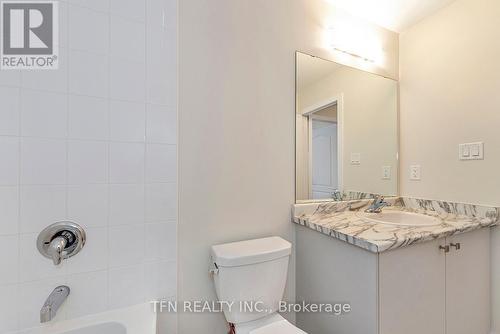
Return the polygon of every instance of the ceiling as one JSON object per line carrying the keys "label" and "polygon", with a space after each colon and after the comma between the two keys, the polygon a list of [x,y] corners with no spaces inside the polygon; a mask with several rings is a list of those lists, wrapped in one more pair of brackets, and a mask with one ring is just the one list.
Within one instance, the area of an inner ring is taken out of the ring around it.
{"label": "ceiling", "polygon": [[333,71],[338,68],[342,66],[336,63],[319,58],[304,54],[298,52],[297,67],[297,89],[303,88],[308,86],[312,83],[328,75]]}
{"label": "ceiling", "polygon": [[417,23],[424,18],[455,1],[456,0],[326,0],[331,4],[348,12],[355,16],[362,18],[383,27],[396,32],[401,32],[413,25]]}

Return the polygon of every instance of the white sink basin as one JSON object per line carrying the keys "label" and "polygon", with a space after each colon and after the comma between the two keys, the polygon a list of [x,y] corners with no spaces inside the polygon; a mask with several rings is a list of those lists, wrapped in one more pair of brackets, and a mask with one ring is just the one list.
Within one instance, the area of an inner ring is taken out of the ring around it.
{"label": "white sink basin", "polygon": [[422,214],[400,211],[383,211],[380,213],[373,213],[359,212],[357,213],[358,217],[364,218],[369,220],[373,222],[384,224],[404,226],[433,226],[438,225],[442,222],[438,218]]}

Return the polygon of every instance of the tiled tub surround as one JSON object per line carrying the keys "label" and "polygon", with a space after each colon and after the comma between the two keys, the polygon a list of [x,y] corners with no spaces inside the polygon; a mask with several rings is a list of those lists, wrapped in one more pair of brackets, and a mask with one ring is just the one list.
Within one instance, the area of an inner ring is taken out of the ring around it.
{"label": "tiled tub surround", "polygon": [[[173,0],[59,0],[60,64],[58,71],[0,71],[0,334],[38,326],[40,309],[50,292],[59,284],[70,285],[71,293],[53,321],[70,319],[147,302],[155,298],[174,297],[176,293],[177,163],[176,38],[177,2]],[[83,226],[88,234],[87,243],[80,253],[57,268],[36,250],[36,236],[45,227],[59,220],[72,220]]]}
{"label": "tiled tub surround", "polygon": [[495,226],[499,223],[500,215],[500,209],[476,205],[410,198],[393,198],[385,199],[392,205],[382,210],[395,210],[419,213],[439,218],[441,223],[435,226],[400,226],[377,223],[358,216],[355,212],[364,210],[371,204],[371,200],[360,200],[356,201],[301,204],[295,204],[293,211],[293,219],[295,223],[370,251],[376,253],[408,246],[417,243],[432,240],[470,231],[485,227]]}

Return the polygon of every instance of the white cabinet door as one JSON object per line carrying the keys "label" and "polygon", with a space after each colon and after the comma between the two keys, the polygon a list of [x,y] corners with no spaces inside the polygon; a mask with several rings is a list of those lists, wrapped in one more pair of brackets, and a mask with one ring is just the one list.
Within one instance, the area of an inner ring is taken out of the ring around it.
{"label": "white cabinet door", "polygon": [[445,253],[438,247],[445,244],[445,239],[440,239],[382,253],[379,256],[379,334],[445,334]]}
{"label": "white cabinet door", "polygon": [[[446,239],[451,248],[446,257],[446,334],[486,334],[490,332],[490,228],[486,228],[476,231],[462,234]],[[460,250],[453,246],[460,243]]]}

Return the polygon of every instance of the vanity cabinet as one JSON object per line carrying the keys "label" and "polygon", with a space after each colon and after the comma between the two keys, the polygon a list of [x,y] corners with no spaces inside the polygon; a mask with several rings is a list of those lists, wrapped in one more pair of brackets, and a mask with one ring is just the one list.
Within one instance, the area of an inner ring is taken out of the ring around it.
{"label": "vanity cabinet", "polygon": [[490,287],[490,229],[487,228],[473,232],[461,234],[447,239],[448,245],[460,243],[460,249],[456,250],[452,247],[446,257],[446,332],[450,334],[467,334],[474,333],[481,334],[490,332],[490,298],[491,294]]}
{"label": "vanity cabinet", "polygon": [[394,334],[398,333],[415,334],[425,333],[432,334],[488,334],[490,329],[489,300],[490,289],[489,276],[490,240],[489,229],[483,229],[447,238],[419,244],[379,255],[379,292],[380,334]]}
{"label": "vanity cabinet", "polygon": [[416,245],[385,253],[379,254],[379,325],[381,334],[418,334],[445,334],[445,327],[446,263],[445,254],[438,247],[446,242],[442,239]]}
{"label": "vanity cabinet", "polygon": [[488,334],[490,330],[490,228],[485,228],[444,239],[420,243],[377,254],[366,251],[338,240],[299,226],[297,230],[297,300],[351,302],[352,313],[339,317],[322,314],[297,314],[297,325],[307,332],[317,334],[454,334]]}

